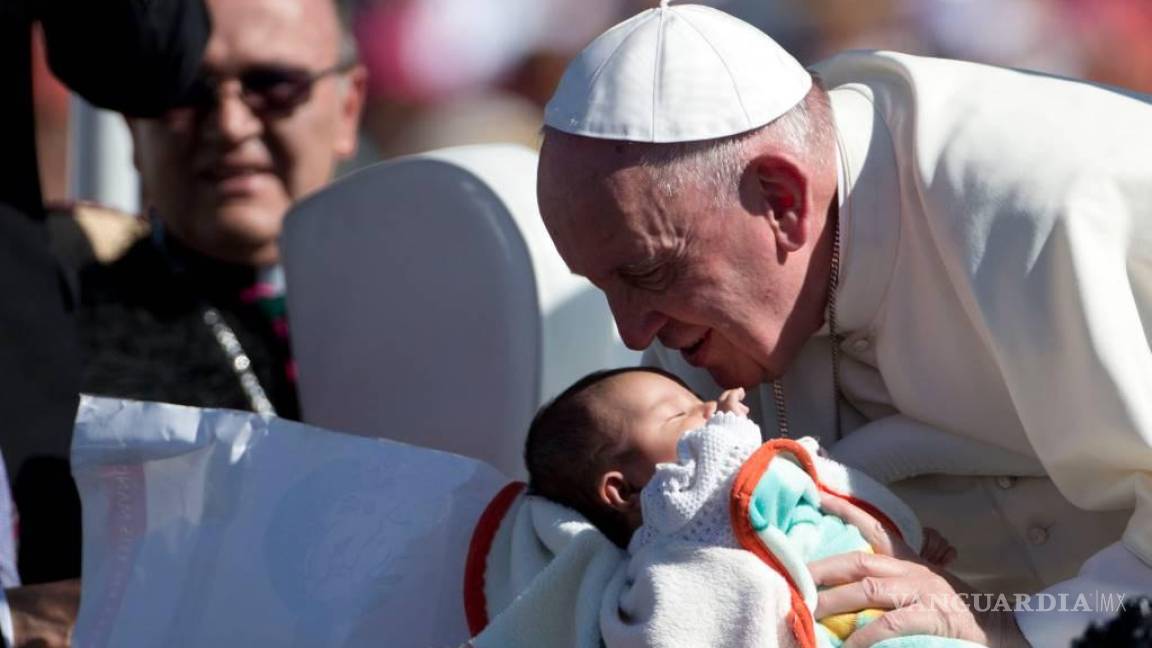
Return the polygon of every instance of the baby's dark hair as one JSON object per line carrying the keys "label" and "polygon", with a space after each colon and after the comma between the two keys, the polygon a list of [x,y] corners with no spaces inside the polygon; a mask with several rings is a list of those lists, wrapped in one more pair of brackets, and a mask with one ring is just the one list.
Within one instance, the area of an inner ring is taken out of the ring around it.
{"label": "baby's dark hair", "polygon": [[621,513],[605,509],[597,499],[595,481],[606,468],[619,446],[619,439],[609,435],[596,433],[604,431],[588,397],[591,388],[615,376],[630,372],[650,372],[670,379],[688,388],[680,378],[662,369],[649,367],[625,367],[594,372],[580,379],[539,410],[531,422],[525,446],[524,456],[529,478],[529,492],[552,500],[578,511],[619,547],[626,547],[632,533],[626,517]]}

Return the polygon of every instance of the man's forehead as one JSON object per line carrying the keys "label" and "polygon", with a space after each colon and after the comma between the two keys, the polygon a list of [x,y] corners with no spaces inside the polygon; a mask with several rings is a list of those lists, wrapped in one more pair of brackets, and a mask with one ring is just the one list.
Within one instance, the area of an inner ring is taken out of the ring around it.
{"label": "man's forehead", "polygon": [[643,263],[675,246],[684,233],[681,216],[671,211],[644,170],[637,167],[597,167],[598,161],[584,159],[580,156],[550,156],[545,153],[543,170],[545,179],[541,194],[541,211],[558,250],[572,271],[595,280],[625,265]]}
{"label": "man's forehead", "polygon": [[320,67],[333,63],[339,49],[340,27],[334,0],[208,0],[213,22],[213,33],[205,53],[204,67],[227,71],[230,67],[264,63],[292,64],[307,67]]}
{"label": "man's forehead", "polygon": [[660,256],[675,245],[671,237],[643,215],[630,214],[604,205],[598,206],[586,201],[573,201],[560,213],[547,220],[549,230],[560,254],[572,272],[595,281],[605,278],[615,272],[630,266],[642,264]]}

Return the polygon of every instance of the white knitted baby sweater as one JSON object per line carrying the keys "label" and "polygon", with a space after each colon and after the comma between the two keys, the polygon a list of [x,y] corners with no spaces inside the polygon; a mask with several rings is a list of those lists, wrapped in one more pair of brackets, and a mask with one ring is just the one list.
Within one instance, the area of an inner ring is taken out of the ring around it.
{"label": "white knitted baby sweater", "polygon": [[731,527],[728,503],[732,481],[741,466],[762,444],[759,427],[746,417],[730,412],[718,412],[711,417],[704,427],[685,434],[677,444],[678,462],[658,464],[654,476],[641,492],[641,505],[643,524],[634,534],[628,548],[630,553],[634,554],[657,539],[670,537],[717,546],[739,548]]}

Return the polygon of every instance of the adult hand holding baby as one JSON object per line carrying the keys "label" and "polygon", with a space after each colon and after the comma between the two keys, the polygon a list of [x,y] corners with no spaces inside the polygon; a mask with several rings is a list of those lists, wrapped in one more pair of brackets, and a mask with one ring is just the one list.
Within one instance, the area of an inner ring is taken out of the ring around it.
{"label": "adult hand holding baby", "polygon": [[1028,645],[1010,612],[973,612],[964,600],[975,590],[944,570],[928,562],[869,513],[841,498],[826,497],[821,500],[822,508],[856,527],[876,553],[853,552],[836,555],[810,563],[809,568],[817,585],[824,588],[819,594],[816,614],[818,618],[866,609],[885,609],[884,615],[852,634],[844,644],[844,648],[863,648],[888,638],[919,634],[925,634],[969,640],[996,648]]}

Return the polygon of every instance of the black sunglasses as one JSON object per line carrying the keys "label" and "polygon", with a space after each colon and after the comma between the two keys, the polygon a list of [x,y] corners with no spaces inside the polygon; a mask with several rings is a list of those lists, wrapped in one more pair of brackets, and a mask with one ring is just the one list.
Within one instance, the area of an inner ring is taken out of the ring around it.
{"label": "black sunglasses", "polygon": [[[325,77],[346,72],[354,67],[355,63],[343,62],[319,71],[314,71],[289,66],[261,65],[250,67],[235,75],[241,86],[241,99],[254,113],[262,114],[286,113],[309,100],[315,83]],[[211,110],[218,104],[221,78],[205,74],[196,79],[185,95],[183,107],[201,110]]]}

